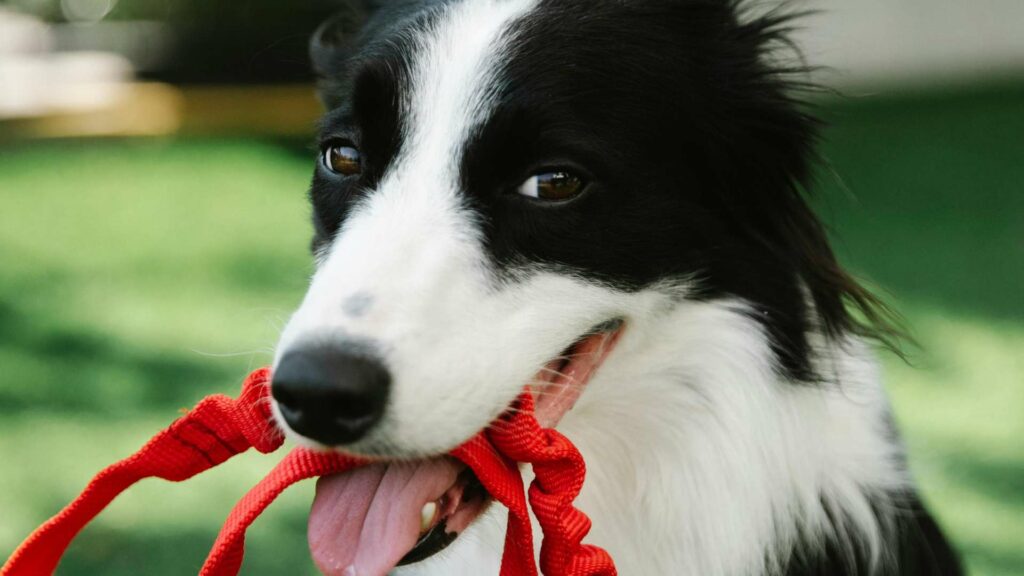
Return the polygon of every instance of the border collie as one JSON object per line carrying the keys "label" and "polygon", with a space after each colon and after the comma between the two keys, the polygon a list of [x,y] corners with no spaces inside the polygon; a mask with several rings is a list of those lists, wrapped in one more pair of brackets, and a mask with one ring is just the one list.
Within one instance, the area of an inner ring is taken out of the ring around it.
{"label": "border collie", "polygon": [[311,190],[317,268],[305,299],[284,330],[274,365],[274,414],[300,443],[381,458],[376,466],[321,481],[310,517],[309,542],[317,566],[327,575],[497,575],[505,521],[472,474],[442,455],[488,426],[529,385],[538,398],[538,417],[575,441],[588,463],[588,481],[577,503],[594,521],[588,542],[605,547],[625,575],[766,575],[959,574],[959,562],[917,495],[870,347],[887,333],[882,307],[836,261],[823,229],[802,195],[810,182],[818,123],[797,96],[799,70],[777,57],[791,20],[777,12],[754,14],[737,0],[397,0],[350,7],[319,29],[311,49],[326,109]]}

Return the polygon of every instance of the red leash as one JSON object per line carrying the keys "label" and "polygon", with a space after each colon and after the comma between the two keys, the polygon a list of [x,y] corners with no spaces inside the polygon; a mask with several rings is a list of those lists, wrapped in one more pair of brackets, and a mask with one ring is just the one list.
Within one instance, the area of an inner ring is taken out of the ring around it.
{"label": "red leash", "polygon": [[[539,567],[545,576],[611,576],[617,574],[610,556],[601,548],[580,543],[590,529],[590,520],[572,505],[583,484],[585,464],[578,450],[559,432],[542,428],[533,416],[533,398],[525,393],[510,414],[450,454],[471,468],[494,499],[510,509],[500,576],[536,576],[531,525],[518,463],[531,463],[536,477],[529,490],[529,503],[544,534]],[[52,574],[73,538],[120,493],[142,478],[154,477],[180,482],[218,465],[251,447],[268,454],[279,448],[284,440],[270,418],[269,370],[261,368],[248,377],[237,400],[219,394],[202,400],[195,408],[153,438],[135,454],[101,471],[75,500],[31,534],[15,551],[0,571],[0,576],[39,576]],[[234,576],[243,562],[245,530],[286,487],[303,480],[353,469],[364,464],[362,460],[334,453],[321,453],[299,448],[290,453],[233,508],[200,572],[201,576]]]}

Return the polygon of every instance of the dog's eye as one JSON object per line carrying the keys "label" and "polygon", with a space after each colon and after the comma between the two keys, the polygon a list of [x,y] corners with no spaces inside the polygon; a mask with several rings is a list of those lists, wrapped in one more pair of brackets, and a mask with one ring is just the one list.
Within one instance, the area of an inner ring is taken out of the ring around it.
{"label": "dog's eye", "polygon": [[339,144],[326,147],[323,154],[323,163],[326,168],[331,171],[338,174],[348,176],[360,174],[362,168],[360,151],[350,144]]}
{"label": "dog's eye", "polygon": [[568,200],[580,194],[585,186],[584,180],[571,172],[563,170],[543,172],[531,177],[518,187],[517,193],[521,195],[542,200],[553,201]]}

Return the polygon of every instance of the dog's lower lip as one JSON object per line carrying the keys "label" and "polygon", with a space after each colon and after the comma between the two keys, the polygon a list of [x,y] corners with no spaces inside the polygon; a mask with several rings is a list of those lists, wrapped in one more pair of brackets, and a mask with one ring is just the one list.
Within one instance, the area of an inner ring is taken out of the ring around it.
{"label": "dog's lower lip", "polygon": [[437,525],[420,538],[415,547],[407,553],[396,566],[403,566],[416,563],[427,559],[438,553],[448,547],[457,537],[459,533],[446,531],[446,520],[442,519]]}

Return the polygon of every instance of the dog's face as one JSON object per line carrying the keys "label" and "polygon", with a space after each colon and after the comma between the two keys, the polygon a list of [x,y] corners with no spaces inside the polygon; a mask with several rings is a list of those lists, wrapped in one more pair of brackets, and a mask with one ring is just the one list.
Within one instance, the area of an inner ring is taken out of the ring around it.
{"label": "dog's face", "polygon": [[[312,47],[328,104],[312,186],[317,270],[305,300],[284,331],[276,363],[275,391],[283,419],[306,438],[367,454],[413,457],[445,452],[477,432],[505,410],[537,373],[594,331],[642,330],[650,320],[651,294],[690,299],[740,298],[763,325],[783,370],[798,377],[806,370],[807,295],[826,316],[834,302],[806,272],[809,260],[832,257],[796,188],[804,176],[814,125],[786,95],[787,85],[764,56],[780,22],[769,19],[741,23],[732,2],[713,0],[464,0],[449,2],[397,2],[378,9],[359,30],[344,16],[322,29]],[[339,379],[357,382],[342,401],[322,397],[304,406],[286,388],[298,381],[300,391]]]}

